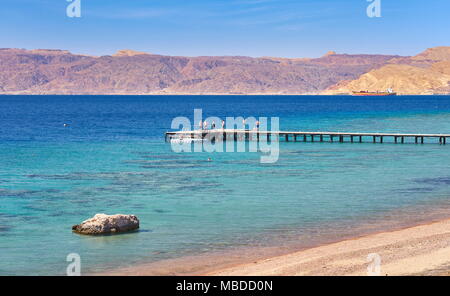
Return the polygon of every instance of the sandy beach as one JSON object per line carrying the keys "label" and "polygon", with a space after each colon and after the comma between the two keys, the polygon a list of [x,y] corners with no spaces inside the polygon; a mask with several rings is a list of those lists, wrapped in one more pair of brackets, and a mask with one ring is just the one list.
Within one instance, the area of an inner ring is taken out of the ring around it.
{"label": "sandy beach", "polygon": [[[256,257],[250,252],[246,256],[240,252],[221,254],[211,254],[207,256],[193,256],[174,259],[122,268],[101,273],[101,275],[168,275],[249,276],[294,276],[327,275],[336,276],[341,275],[366,276],[369,263],[368,254],[378,254],[381,262],[379,275],[397,276],[402,275],[450,275],[450,219],[440,221],[393,231],[381,232],[298,251],[283,255],[260,257]],[[266,254],[274,253],[274,250],[266,250]],[[245,263],[241,260],[246,257]]]}
{"label": "sandy beach", "polygon": [[285,255],[257,261],[252,264],[246,264],[207,273],[207,275],[271,276],[288,275],[367,275],[368,261],[368,255],[374,253],[379,254],[381,261],[381,270],[380,275],[396,276],[401,275],[450,275],[450,219],[442,221],[408,228],[400,230],[379,233],[317,247]]}

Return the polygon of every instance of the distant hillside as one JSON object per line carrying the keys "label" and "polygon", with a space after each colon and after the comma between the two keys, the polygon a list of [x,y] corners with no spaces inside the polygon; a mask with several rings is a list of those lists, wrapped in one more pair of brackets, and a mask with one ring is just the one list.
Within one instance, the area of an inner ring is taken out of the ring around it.
{"label": "distant hillside", "polygon": [[354,91],[366,90],[371,91],[382,91],[388,88],[392,88],[400,94],[446,94],[450,93],[450,47],[439,47],[428,49],[418,55],[413,57],[392,59],[388,64],[380,68],[374,69],[362,75],[358,79],[343,81],[330,87],[322,94],[335,94],[350,93]]}
{"label": "distant hillside", "polygon": [[[353,81],[365,73],[379,69],[393,60],[409,60],[404,57],[384,55],[352,55],[329,53],[318,59],[292,59],[268,57],[256,58],[235,56],[215,57],[175,57],[150,54],[128,50],[123,50],[112,56],[104,56],[98,57],[73,54],[67,51],[53,50],[0,49],[0,93],[7,94],[317,94],[344,81]],[[439,56],[432,54],[430,58]],[[446,65],[441,64],[446,70]]]}

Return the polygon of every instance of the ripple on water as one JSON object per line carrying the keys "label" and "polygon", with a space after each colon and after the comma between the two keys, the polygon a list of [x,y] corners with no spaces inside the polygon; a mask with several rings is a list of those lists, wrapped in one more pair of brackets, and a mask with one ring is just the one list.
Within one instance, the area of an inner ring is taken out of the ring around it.
{"label": "ripple on water", "polygon": [[435,190],[435,188],[427,187],[412,187],[414,188],[396,189],[393,191],[399,193],[403,194],[407,194],[421,192],[431,192]]}
{"label": "ripple on water", "polygon": [[160,214],[164,213],[168,213],[171,211],[160,209],[153,209],[153,211],[157,213],[162,213]]}
{"label": "ripple on water", "polygon": [[2,213],[0,213],[0,235],[4,234],[7,232],[11,231],[12,227],[7,224],[6,221],[11,220],[18,217],[17,215],[13,215]]}
{"label": "ripple on water", "polygon": [[25,198],[34,197],[39,195],[43,193],[48,194],[59,192],[55,189],[51,189],[35,190],[19,190],[1,189],[0,187],[0,196],[5,197],[16,197]]}
{"label": "ripple on water", "polygon": [[450,185],[450,177],[438,177],[436,178],[427,178],[415,179],[414,182],[419,183],[421,183],[433,185]]}
{"label": "ripple on water", "polygon": [[185,164],[200,163],[199,161],[184,159],[163,159],[165,160],[160,159],[156,159],[148,160],[138,159],[140,160],[129,160],[123,161],[123,163],[140,164],[158,164],[162,166],[168,165],[171,164]]}
{"label": "ripple on water", "polygon": [[9,235],[8,234],[12,229],[13,228],[8,226],[2,225],[0,225],[0,237],[3,236]]}
{"label": "ripple on water", "polygon": [[139,167],[146,169],[162,169],[160,168],[176,170],[185,169],[192,169],[199,168],[199,165],[197,164],[181,164],[165,165],[163,166],[155,164],[156,165],[142,165]]}
{"label": "ripple on water", "polygon": [[154,154],[147,152],[138,152],[134,153],[136,154],[143,158],[163,159],[170,159],[168,160],[177,159],[186,159],[186,155],[176,154],[171,153],[169,154]]}

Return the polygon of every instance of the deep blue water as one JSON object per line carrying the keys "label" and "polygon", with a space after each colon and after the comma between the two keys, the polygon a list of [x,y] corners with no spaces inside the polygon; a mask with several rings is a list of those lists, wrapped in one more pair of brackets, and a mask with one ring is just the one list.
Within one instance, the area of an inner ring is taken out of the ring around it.
{"label": "deep blue water", "polygon": [[[281,130],[380,132],[450,133],[450,96],[408,96],[372,98],[337,96],[332,97],[310,96],[0,96],[0,274],[65,274],[67,253],[81,254],[83,272],[100,271],[108,268],[208,252],[240,246],[271,245],[301,237],[304,245],[320,240],[321,236],[344,233],[351,234],[353,229],[371,224],[373,229],[385,219],[425,220],[437,209],[444,214],[448,212],[450,191],[450,145],[405,145],[362,143],[281,143],[280,160],[274,164],[260,164],[259,153],[174,153],[163,138],[174,117],[185,116],[192,118],[194,108],[202,108],[204,117],[251,116],[279,117]],[[137,214],[141,221],[141,232],[123,235],[100,237],[79,236],[71,232],[72,225],[101,212]]]}

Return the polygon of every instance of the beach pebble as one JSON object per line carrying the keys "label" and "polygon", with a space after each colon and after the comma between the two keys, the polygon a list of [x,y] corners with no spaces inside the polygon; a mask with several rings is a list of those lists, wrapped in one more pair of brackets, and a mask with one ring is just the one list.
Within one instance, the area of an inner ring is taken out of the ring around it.
{"label": "beach pebble", "polygon": [[90,235],[103,234],[112,234],[122,232],[126,232],[135,230],[139,228],[139,220],[136,216],[132,215],[125,215],[119,214],[115,215],[97,214],[94,217],[84,221],[80,224],[72,226],[72,230],[77,233]]}

